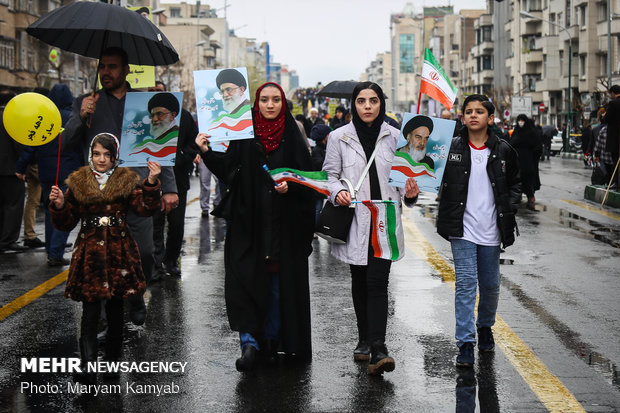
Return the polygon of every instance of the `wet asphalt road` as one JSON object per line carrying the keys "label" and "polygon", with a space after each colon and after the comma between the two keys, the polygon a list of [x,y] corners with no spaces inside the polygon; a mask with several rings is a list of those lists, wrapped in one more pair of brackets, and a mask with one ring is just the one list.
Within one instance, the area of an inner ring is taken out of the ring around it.
{"label": "wet asphalt road", "polygon": [[[134,361],[187,361],[186,372],[161,374],[123,373],[119,381],[122,393],[93,396],[68,394],[69,373],[20,373],[20,357],[76,357],[80,305],[63,297],[64,283],[0,320],[0,412],[171,412],[233,412],[237,411],[294,412],[469,412],[620,411],[620,381],[617,370],[620,359],[620,305],[618,301],[620,249],[620,211],[604,209],[583,199],[583,189],[589,178],[579,161],[555,159],[541,164],[542,190],[536,193],[538,213],[521,208],[518,223],[521,234],[515,245],[502,254],[502,288],[495,332],[498,343],[495,353],[477,355],[474,371],[455,369],[454,319],[450,245],[435,233],[433,220],[436,208],[435,196],[424,196],[417,207],[406,211],[407,257],[392,266],[387,346],[396,361],[396,370],[379,378],[366,375],[366,365],[353,362],[352,352],[357,336],[351,299],[348,267],[330,257],[328,243],[316,239],[310,262],[314,361],[304,366],[282,359],[276,368],[263,368],[249,375],[236,372],[233,361],[239,356],[238,337],[228,327],[223,296],[223,255],[225,224],[216,218],[201,218],[197,201],[188,206],[181,280],[169,278],[149,287],[146,297],[149,313],[144,327],[125,324],[124,360]],[[0,255],[0,305],[4,306],[59,273],[46,266],[44,250]],[[125,386],[135,384],[174,384],[175,394],[133,394]],[[24,384],[59,386],[57,393],[22,391]],[[198,180],[193,178],[189,201],[198,195]],[[37,225],[42,237],[42,221]]]}

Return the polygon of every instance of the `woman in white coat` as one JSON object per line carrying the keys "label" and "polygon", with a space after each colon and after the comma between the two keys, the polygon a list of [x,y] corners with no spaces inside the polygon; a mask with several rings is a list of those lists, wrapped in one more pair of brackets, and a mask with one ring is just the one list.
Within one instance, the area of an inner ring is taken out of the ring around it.
{"label": "woman in white coat", "polygon": [[[402,196],[408,206],[414,205],[420,191],[413,177],[406,182],[405,190],[387,185],[397,143],[399,131],[385,123],[385,101],[382,89],[377,84],[370,82],[360,82],[352,92],[352,122],[332,132],[329,139],[323,169],[328,172],[331,203],[348,207],[351,202],[351,195],[341,179],[345,178],[354,184],[358,182],[377,144],[377,154],[355,198],[359,200],[390,200],[396,202],[396,233],[399,250],[404,251],[404,237],[401,222]],[[394,359],[389,357],[385,342],[388,308],[387,291],[391,260],[376,258],[371,243],[372,228],[370,209],[358,204],[346,244],[332,244],[332,255],[342,261],[350,264],[352,279],[352,293],[358,328],[359,341],[353,355],[356,361],[370,361],[368,374],[380,374],[394,370],[395,364]]]}

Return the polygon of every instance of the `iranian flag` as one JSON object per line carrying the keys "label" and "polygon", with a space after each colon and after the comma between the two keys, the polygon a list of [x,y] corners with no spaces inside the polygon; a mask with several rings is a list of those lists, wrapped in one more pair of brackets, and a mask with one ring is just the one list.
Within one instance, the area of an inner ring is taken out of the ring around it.
{"label": "iranian flag", "polygon": [[399,259],[401,255],[398,245],[396,233],[396,206],[394,202],[390,201],[376,201],[369,200],[361,202],[371,211],[372,223],[371,243],[374,251],[374,256],[378,258],[388,259],[394,261]]}
{"label": "iranian flag", "polygon": [[269,171],[273,179],[278,184],[285,181],[297,183],[308,187],[324,195],[329,196],[330,192],[328,188],[328,177],[326,171],[302,171],[290,168],[279,168]]}
{"label": "iranian flag", "polygon": [[438,101],[449,110],[455,101],[458,89],[452,84],[442,68],[435,58],[430,50],[426,47],[422,71],[422,76],[420,90],[423,93]]}
{"label": "iranian flag", "polygon": [[409,154],[405,152],[396,151],[391,170],[399,172],[403,174],[408,178],[410,177],[427,176],[435,178],[433,169],[429,167],[429,165],[425,163],[419,163],[413,160]]}

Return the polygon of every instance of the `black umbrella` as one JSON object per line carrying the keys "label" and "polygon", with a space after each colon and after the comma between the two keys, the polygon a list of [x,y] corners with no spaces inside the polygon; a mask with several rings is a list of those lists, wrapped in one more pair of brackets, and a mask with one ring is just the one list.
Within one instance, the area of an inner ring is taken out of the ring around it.
{"label": "black umbrella", "polygon": [[119,47],[125,50],[129,57],[129,63],[141,65],[166,65],[176,63],[179,59],[178,55],[173,46],[161,31],[150,21],[140,14],[120,6],[101,2],[78,1],[53,10],[30,25],[26,30],[28,34],[52,46],[87,57],[100,58],[102,51],[109,47]]}
{"label": "black umbrella", "polygon": [[[332,81],[322,88],[316,95],[335,98],[343,98],[350,99],[354,88],[360,83],[356,81]],[[387,97],[384,92],[384,98],[387,99]]]}

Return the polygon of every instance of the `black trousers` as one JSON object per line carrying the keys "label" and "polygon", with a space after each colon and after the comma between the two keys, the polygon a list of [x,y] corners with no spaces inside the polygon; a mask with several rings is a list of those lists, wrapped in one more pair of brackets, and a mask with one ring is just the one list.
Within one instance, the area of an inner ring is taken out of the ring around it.
{"label": "black trousers", "polygon": [[[178,192],[179,199],[179,203],[178,207],[173,209],[167,214],[161,211],[157,211],[153,216],[153,223],[154,263],[155,267],[161,267],[163,261],[176,263],[180,255],[181,251],[184,234],[184,224],[187,200],[187,191]],[[164,241],[165,224],[168,220],[168,230]]]}
{"label": "black trousers", "polygon": [[358,332],[360,341],[365,341],[372,343],[379,341],[384,344],[387,323],[388,307],[388,289],[389,275],[392,261],[373,257],[372,247],[369,247],[369,253],[368,264],[364,266],[350,265],[352,278],[352,297],[357,320]]}
{"label": "black trousers", "polygon": [[[113,298],[109,300],[105,300],[105,308],[107,323],[107,331],[105,345],[105,354],[107,360],[119,360],[122,351],[123,329],[123,300],[120,298]],[[82,310],[81,329],[81,337],[85,338],[91,343],[97,343],[97,329],[102,305],[102,301],[96,301],[94,302],[83,302]]]}
{"label": "black trousers", "polygon": [[0,176],[0,185],[2,189],[0,192],[0,250],[19,239],[20,231],[24,209],[25,195],[25,183],[14,175],[8,176]]}

